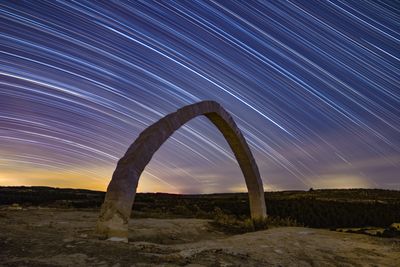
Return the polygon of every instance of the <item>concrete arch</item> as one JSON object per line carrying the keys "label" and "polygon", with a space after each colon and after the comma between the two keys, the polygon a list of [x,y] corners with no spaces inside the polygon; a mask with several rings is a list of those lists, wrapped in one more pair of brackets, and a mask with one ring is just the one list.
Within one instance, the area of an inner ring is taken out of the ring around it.
{"label": "concrete arch", "polygon": [[266,209],[263,186],[259,171],[257,165],[245,139],[233,119],[225,109],[219,104],[213,101],[204,101],[189,105],[184,107],[166,116],[144,130],[135,141],[128,149],[124,156],[119,160],[110,182],[97,224],[97,233],[105,237],[112,238],[116,240],[127,240],[128,232],[128,223],[130,216],[139,179],[142,172],[151,159],[153,155],[168,138],[178,129],[188,121],[198,116],[203,115],[207,117],[219,130],[223,135],[229,144],[239,164],[245,179],[246,185],[248,189],[251,215],[253,219],[266,218]]}

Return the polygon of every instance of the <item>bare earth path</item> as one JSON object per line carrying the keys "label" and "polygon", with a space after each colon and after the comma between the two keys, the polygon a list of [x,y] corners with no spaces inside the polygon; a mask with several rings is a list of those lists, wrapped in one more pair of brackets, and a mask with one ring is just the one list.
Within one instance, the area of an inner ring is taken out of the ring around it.
{"label": "bare earth path", "polygon": [[342,233],[318,229],[291,227],[277,228],[240,235],[229,236],[217,231],[208,225],[208,221],[196,219],[136,219],[130,221],[130,232],[128,244],[100,240],[92,233],[99,211],[80,211],[53,209],[35,209],[11,211],[2,209],[0,213],[0,266],[161,266],[358,266],[400,266],[400,240],[371,237],[365,235]]}

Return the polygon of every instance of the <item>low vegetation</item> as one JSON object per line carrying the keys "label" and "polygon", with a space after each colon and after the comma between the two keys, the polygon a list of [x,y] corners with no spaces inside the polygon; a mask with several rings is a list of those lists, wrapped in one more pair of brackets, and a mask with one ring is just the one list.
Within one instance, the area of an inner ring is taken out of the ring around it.
{"label": "low vegetation", "polygon": [[[160,193],[140,193],[136,195],[132,216],[137,217],[172,218],[196,218],[213,219],[216,226],[227,231],[236,232],[251,231],[277,225],[285,225],[292,226],[301,225],[319,228],[383,227],[387,227],[393,223],[400,222],[400,191],[372,189],[351,189],[347,190],[320,190],[269,192],[265,193],[269,218],[264,222],[254,222],[248,218],[250,213],[247,194],[243,193],[212,194],[206,195],[179,195]],[[106,193],[87,190],[61,189],[46,187],[0,187],[0,205],[9,205],[17,203],[23,206],[42,206],[62,208],[100,208]]]}
{"label": "low vegetation", "polygon": [[267,218],[263,219],[252,219],[248,217],[244,216],[239,218],[231,214],[224,213],[220,208],[215,208],[213,220],[211,224],[222,231],[226,233],[241,234],[239,233],[251,232],[260,230],[264,230],[272,227],[285,226],[304,226],[294,220],[288,217],[284,218],[268,216]]}

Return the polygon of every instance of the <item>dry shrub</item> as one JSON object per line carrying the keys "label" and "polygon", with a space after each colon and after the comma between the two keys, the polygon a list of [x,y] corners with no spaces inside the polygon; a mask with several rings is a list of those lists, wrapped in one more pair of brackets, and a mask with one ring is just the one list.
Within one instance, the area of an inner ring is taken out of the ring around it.
{"label": "dry shrub", "polygon": [[296,220],[289,218],[272,217],[270,216],[264,219],[238,218],[234,215],[225,213],[219,208],[215,208],[214,213],[214,220],[210,223],[220,230],[226,233],[240,234],[241,233],[252,232],[267,229],[271,227],[290,226],[303,226],[296,222]]}

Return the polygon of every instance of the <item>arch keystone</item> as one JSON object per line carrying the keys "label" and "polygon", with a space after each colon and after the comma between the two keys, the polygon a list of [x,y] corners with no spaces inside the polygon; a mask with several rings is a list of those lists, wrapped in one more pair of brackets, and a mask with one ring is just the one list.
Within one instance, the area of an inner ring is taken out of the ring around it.
{"label": "arch keystone", "polygon": [[178,129],[187,122],[196,117],[202,115],[206,117],[216,126],[226,139],[236,158],[244,176],[249,195],[250,210],[252,219],[262,219],[266,217],[266,209],[263,186],[259,171],[256,163],[248,145],[244,137],[231,116],[221,105],[213,101],[204,101],[185,106],[172,113],[167,115],[144,130],[129,148],[125,154],[118,162],[108,187],[104,202],[102,205],[100,215],[97,224],[97,233],[111,240],[123,241],[127,241],[128,233],[128,224],[134,200],[139,179],[144,169],[151,159],[153,155],[168,138]]}

